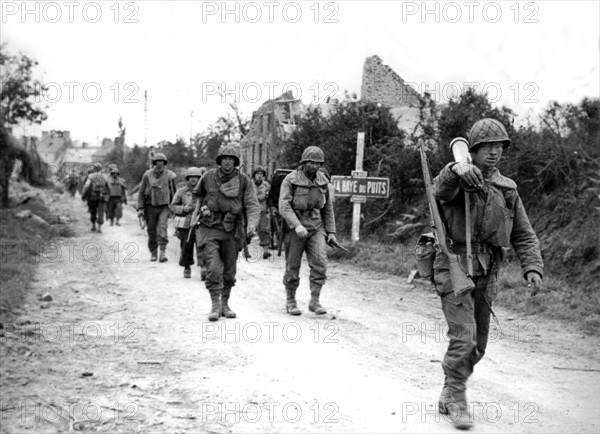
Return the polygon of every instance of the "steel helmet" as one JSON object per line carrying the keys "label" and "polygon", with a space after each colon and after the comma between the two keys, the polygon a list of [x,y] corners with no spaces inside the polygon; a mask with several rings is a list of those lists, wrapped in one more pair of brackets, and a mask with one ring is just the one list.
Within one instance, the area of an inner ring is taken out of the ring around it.
{"label": "steel helmet", "polygon": [[266,171],[263,166],[257,165],[252,172],[252,178],[258,172],[262,172],[264,177],[266,177],[267,174]]}
{"label": "steel helmet", "polygon": [[190,167],[186,172],[185,176],[185,180],[187,181],[189,177],[193,177],[195,176],[201,178],[202,176],[206,170],[205,168],[194,167]]}
{"label": "steel helmet", "polygon": [[94,172],[95,171],[99,171],[103,168],[102,167],[101,163],[97,162],[95,162],[92,167],[93,167]]}
{"label": "steel helmet", "polygon": [[324,153],[319,147],[315,146],[309,146],[303,151],[300,163],[303,163],[307,161],[311,161],[319,163],[324,163]]}
{"label": "steel helmet", "polygon": [[511,143],[511,141],[503,124],[495,119],[489,118],[485,118],[478,121],[473,125],[468,134],[469,151],[474,152],[479,144],[489,142],[502,142],[504,149],[508,148]]}
{"label": "steel helmet", "polygon": [[152,163],[155,164],[156,164],[157,161],[161,161],[161,160],[165,162],[165,166],[168,162],[166,155],[162,153],[156,153],[152,158]]}
{"label": "steel helmet", "polygon": [[230,144],[223,147],[222,148],[216,158],[216,162],[218,166],[219,164],[220,166],[222,157],[228,156],[234,158],[234,166],[238,166],[240,165],[240,161],[238,151],[236,146]]}

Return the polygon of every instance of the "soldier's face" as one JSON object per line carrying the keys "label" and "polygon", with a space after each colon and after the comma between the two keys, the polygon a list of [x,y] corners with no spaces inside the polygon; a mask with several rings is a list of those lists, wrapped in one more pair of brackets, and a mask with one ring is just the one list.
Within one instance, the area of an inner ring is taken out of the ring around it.
{"label": "soldier's face", "polygon": [[257,172],[256,174],[255,172],[254,179],[255,181],[260,183],[261,182],[263,181],[263,173],[261,172]]}
{"label": "soldier's face", "polygon": [[489,143],[483,143],[478,146],[475,152],[471,154],[474,164],[480,169],[484,171],[491,169],[497,165],[502,155],[503,149],[502,143],[494,142]]}
{"label": "soldier's face", "polygon": [[307,175],[307,176],[311,178],[315,176],[317,172],[321,165],[322,164],[317,162],[311,161],[306,161],[304,164],[304,169]]}
{"label": "soldier's face", "polygon": [[160,173],[164,171],[165,166],[165,162],[163,160],[159,160],[155,162],[155,166],[156,170]]}
{"label": "soldier's face", "polygon": [[221,168],[224,173],[229,173],[234,170],[235,159],[229,156],[225,156],[221,158]]}
{"label": "soldier's face", "polygon": [[198,182],[200,178],[196,176],[192,176],[188,177],[188,185],[191,187],[195,187]]}

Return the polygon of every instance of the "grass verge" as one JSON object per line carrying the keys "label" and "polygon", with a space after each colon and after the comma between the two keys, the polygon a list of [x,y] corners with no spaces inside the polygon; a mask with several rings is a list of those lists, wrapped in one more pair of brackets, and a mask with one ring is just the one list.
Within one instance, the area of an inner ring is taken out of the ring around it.
{"label": "grass verge", "polygon": [[[523,278],[519,263],[514,261],[502,266],[499,276],[500,291],[494,304],[526,316],[535,315],[564,321],[577,325],[582,331],[594,335],[600,335],[600,291],[590,286],[585,289],[580,289],[576,286],[553,276],[551,270],[546,269],[542,291],[534,297],[530,297],[530,289]],[[344,263],[358,268],[390,274],[406,279],[411,270],[417,269],[414,252],[414,244],[385,244],[372,240],[362,240],[352,246],[348,240],[343,240],[343,244],[349,248],[349,253],[336,249],[328,253],[329,260]]]}
{"label": "grass verge", "polygon": [[2,286],[0,293],[0,323],[4,324],[17,314],[24,303],[26,295],[40,260],[41,246],[60,236],[68,236],[72,233],[65,225],[59,224],[51,226],[30,218],[20,219],[16,214],[24,210],[28,210],[48,221],[54,221],[55,217],[40,199],[34,199],[16,208],[0,209],[0,279]]}

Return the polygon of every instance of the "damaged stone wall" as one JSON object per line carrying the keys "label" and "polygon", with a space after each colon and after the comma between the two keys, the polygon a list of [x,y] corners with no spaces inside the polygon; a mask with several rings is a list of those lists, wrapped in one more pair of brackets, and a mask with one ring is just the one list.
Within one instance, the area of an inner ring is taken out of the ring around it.
{"label": "damaged stone wall", "polygon": [[361,88],[361,98],[362,100],[381,104],[390,108],[401,107],[419,107],[418,93],[413,88],[405,84],[405,81],[387,65],[384,65],[381,59],[376,55],[366,58],[363,68],[363,76]]}

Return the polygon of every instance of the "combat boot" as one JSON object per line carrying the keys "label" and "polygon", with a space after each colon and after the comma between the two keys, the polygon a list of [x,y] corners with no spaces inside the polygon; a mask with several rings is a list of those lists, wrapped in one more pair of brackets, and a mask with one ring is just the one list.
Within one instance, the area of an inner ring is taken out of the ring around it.
{"label": "combat boot", "polygon": [[445,381],[445,386],[442,392],[444,396],[440,396],[440,401],[444,400],[443,411],[440,405],[440,412],[443,414],[447,414],[454,427],[461,430],[469,430],[473,425],[473,419],[466,401],[466,386],[464,381],[450,378]]}
{"label": "combat boot", "polygon": [[326,309],[325,309],[321,306],[319,301],[321,288],[318,288],[314,287],[316,288],[311,288],[311,300],[310,300],[308,308],[310,312],[313,312],[318,315],[322,315],[327,313]]}
{"label": "combat boot", "polygon": [[184,266],[184,273],[183,271],[184,278],[191,278],[191,270],[190,266],[186,266],[185,268]]}
{"label": "combat boot", "polygon": [[210,314],[208,316],[209,321],[218,321],[221,313],[221,299],[220,301],[221,294],[220,290],[211,290],[209,291],[211,299],[212,305]]}
{"label": "combat boot", "polygon": [[100,224],[98,224],[97,228],[97,232],[100,233],[102,233],[102,225]]}
{"label": "combat boot", "polygon": [[222,316],[226,318],[236,318],[236,313],[231,310],[228,305],[228,301],[230,297],[231,291],[231,287],[224,287],[221,291],[221,316]]}
{"label": "combat boot", "polygon": [[269,251],[265,249],[264,253],[263,254],[263,259],[267,259],[272,256],[270,252]]}
{"label": "combat boot", "polygon": [[117,219],[116,222],[116,226],[121,226],[120,223],[119,219]]}
{"label": "combat boot", "polygon": [[166,256],[166,246],[162,245],[160,247],[160,251],[159,262],[167,262],[168,260],[168,258]]}
{"label": "combat boot", "polygon": [[444,415],[448,414],[447,404],[451,401],[449,401],[450,395],[449,380],[447,376],[446,375],[444,382],[443,388],[438,401],[438,410],[440,414],[444,414]]}
{"label": "combat boot", "polygon": [[91,231],[94,232],[96,231],[96,225],[94,222],[92,225]]}
{"label": "combat boot", "polygon": [[286,288],[287,299],[286,302],[286,310],[288,314],[295,316],[301,315],[302,312],[298,309],[297,303],[295,299],[296,289],[294,289]]}
{"label": "combat boot", "polygon": [[151,251],[151,256],[150,261],[154,262],[158,260],[157,252],[158,251],[155,250]]}
{"label": "combat boot", "polygon": [[114,226],[114,220],[112,219],[110,219],[110,226]]}

